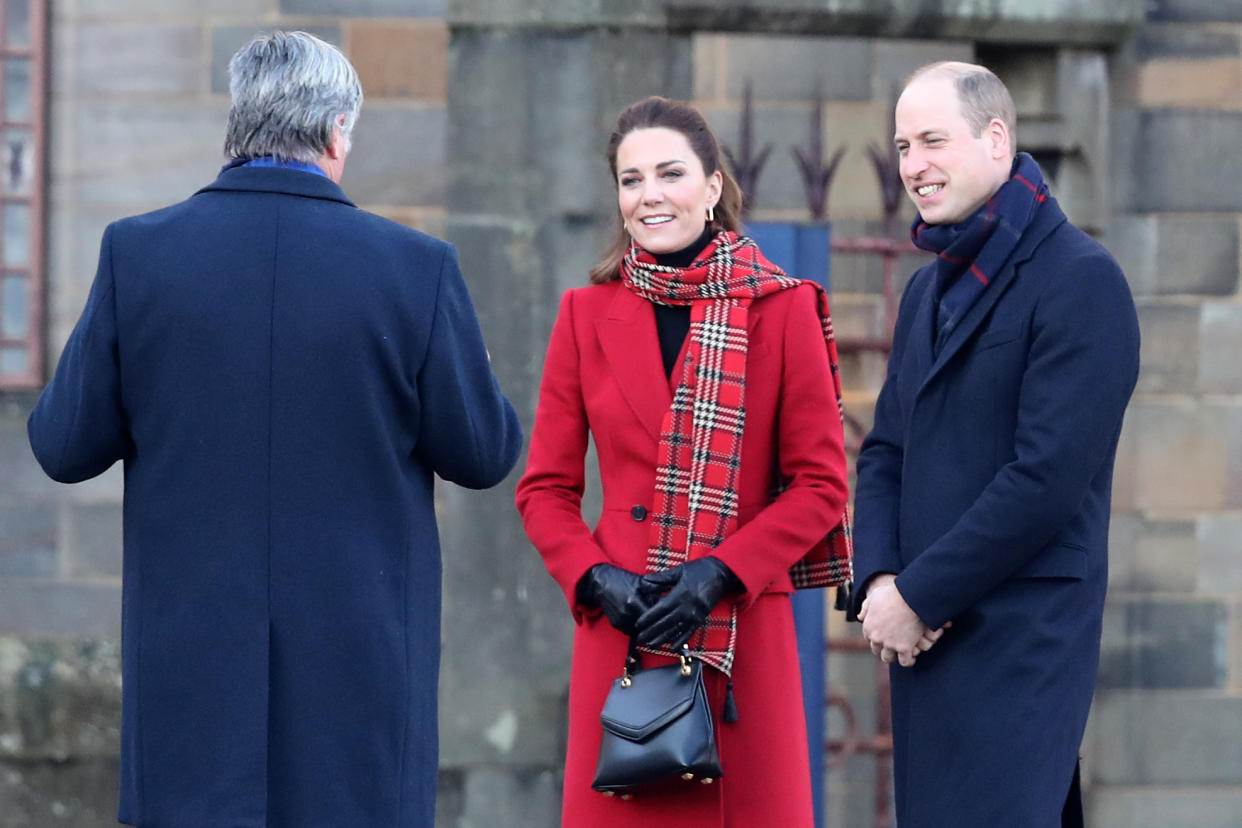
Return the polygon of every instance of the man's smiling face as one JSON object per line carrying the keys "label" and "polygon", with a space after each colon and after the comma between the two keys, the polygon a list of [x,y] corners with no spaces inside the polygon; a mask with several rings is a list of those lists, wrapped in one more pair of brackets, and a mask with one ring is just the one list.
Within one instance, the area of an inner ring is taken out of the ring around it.
{"label": "man's smiling face", "polygon": [[900,159],[900,172],[905,189],[925,222],[929,224],[955,224],[967,218],[986,202],[1008,178],[1009,163],[1008,131],[997,119],[976,135],[962,112],[959,94],[950,78],[931,73],[915,79],[903,92],[896,105],[894,142]]}

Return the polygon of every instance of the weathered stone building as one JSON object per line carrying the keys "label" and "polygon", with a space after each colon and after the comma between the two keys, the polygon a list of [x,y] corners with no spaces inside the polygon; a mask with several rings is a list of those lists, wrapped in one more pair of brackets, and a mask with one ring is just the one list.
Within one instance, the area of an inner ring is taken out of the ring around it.
{"label": "weathered stone building", "polygon": [[[806,144],[816,84],[826,101],[820,129],[827,147],[848,147],[828,197],[836,238],[882,233],[882,203],[865,147],[889,142],[892,87],[920,63],[943,58],[977,59],[993,67],[1016,92],[1020,145],[1037,153],[1070,217],[1096,231],[1123,264],[1141,308],[1144,368],[1123,436],[1115,485],[1112,572],[1099,691],[1083,752],[1092,826],[1235,825],[1242,808],[1242,306],[1239,295],[1242,160],[1232,150],[1242,136],[1242,0],[1032,0],[1025,2],[810,0],[247,0],[4,0],[2,44],[22,8],[47,9],[47,37],[32,44],[46,59],[44,120],[42,152],[42,218],[26,230],[36,252],[19,276],[29,288],[18,320],[16,293],[0,292],[0,337],[35,336],[46,345],[45,379],[85,299],[106,222],[181,199],[210,180],[218,166],[227,102],[224,66],[233,49],[262,27],[302,27],[341,45],[359,68],[367,97],[342,185],[359,204],[457,243],[502,381],[529,424],[555,299],[593,264],[611,206],[601,147],[618,108],[643,94],[658,93],[697,100],[726,141],[737,147],[744,81],[753,84],[756,143],[774,145],[757,187],[756,218],[802,219],[807,210],[789,147]],[[0,378],[0,826],[102,826],[113,822],[119,705],[120,469],[88,484],[64,488],[43,479],[25,445],[24,422],[35,392]],[[440,825],[457,827],[556,825],[570,624],[560,596],[522,535],[507,486],[486,494],[441,490],[446,586]],[[833,259],[834,309],[843,336],[885,333],[878,259],[842,254]],[[876,759],[859,755],[829,774],[828,826],[872,825]],[[852,700],[865,732],[874,720],[874,667],[861,655],[833,654],[829,680]],[[879,380],[879,357],[848,356],[849,405],[864,421]],[[2,105],[20,85],[6,61]],[[9,248],[16,237],[6,211],[1,237]],[[898,287],[918,259],[908,256],[898,269]],[[833,617],[833,636],[857,634]]]}

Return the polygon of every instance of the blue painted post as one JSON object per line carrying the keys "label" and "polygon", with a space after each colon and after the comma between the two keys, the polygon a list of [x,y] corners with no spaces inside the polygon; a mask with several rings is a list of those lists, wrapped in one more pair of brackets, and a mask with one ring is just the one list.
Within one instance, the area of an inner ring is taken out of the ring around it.
{"label": "blue painted post", "polygon": [[[792,600],[797,640],[810,759],[812,789],[816,828],[822,828],[825,808],[824,779],[824,757],[826,708],[827,658],[825,639],[825,591],[807,590],[796,593]],[[804,224],[765,222],[753,222],[747,225],[746,232],[756,243],[767,258],[792,276],[817,281],[827,290],[830,285],[830,232],[828,224]]]}
{"label": "blue painted post", "polygon": [[822,828],[825,802],[824,790],[825,692],[827,677],[827,662],[824,637],[825,613],[825,590],[801,590],[792,597],[803,694],[804,712],[806,717],[813,799],[816,828]]}

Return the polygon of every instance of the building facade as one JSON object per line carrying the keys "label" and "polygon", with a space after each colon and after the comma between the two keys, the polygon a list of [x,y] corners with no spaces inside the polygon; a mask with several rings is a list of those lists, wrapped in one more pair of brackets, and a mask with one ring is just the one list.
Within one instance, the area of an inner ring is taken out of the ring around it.
{"label": "building facade", "polygon": [[[603,144],[621,106],[647,93],[694,99],[729,146],[739,150],[746,85],[753,95],[754,148],[773,147],[755,186],[755,218],[799,221],[809,214],[790,148],[807,145],[815,128],[829,150],[846,147],[827,201],[836,238],[884,234],[884,203],[866,147],[888,148],[894,87],[916,66],[938,59],[977,60],[994,68],[1016,93],[1019,145],[1036,153],[1070,218],[1095,232],[1120,260],[1139,303],[1144,367],[1123,434],[1115,481],[1110,586],[1100,684],[1082,755],[1092,826],[1233,825],[1242,809],[1242,404],[1242,191],[1236,142],[1242,134],[1242,0],[1044,0],[1022,4],[766,0],[738,4],[685,0],[207,0],[3,0],[0,31],[0,139],[0,577],[0,826],[103,826],[113,822],[119,721],[120,469],[73,488],[44,480],[25,443],[24,419],[85,301],[106,223],[182,199],[212,179],[222,160],[229,55],[255,32],[276,27],[306,29],[342,46],[358,68],[367,95],[342,185],[359,205],[456,242],[502,383],[529,426],[546,338],[561,290],[584,282],[612,215]],[[440,490],[446,578],[440,824],[447,827],[556,825],[571,621],[511,507],[511,484],[486,493]],[[879,260],[854,253],[832,260],[833,306],[842,337],[882,337],[886,331]],[[873,825],[876,759],[859,755],[828,774],[828,826]],[[875,719],[875,670],[869,657],[833,654],[829,682],[851,700],[863,726]],[[882,356],[861,352],[846,357],[847,406],[865,423],[882,374]],[[901,257],[896,289],[920,259]],[[833,615],[833,637],[858,635]],[[896,224],[904,231],[911,209],[903,203]]]}

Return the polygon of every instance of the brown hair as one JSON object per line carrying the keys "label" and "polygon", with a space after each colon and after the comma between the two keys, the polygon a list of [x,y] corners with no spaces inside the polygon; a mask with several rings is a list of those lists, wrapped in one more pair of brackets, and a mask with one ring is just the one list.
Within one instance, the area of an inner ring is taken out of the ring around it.
{"label": "brown hair", "polygon": [[[719,170],[722,175],[721,197],[714,208],[714,218],[711,224],[713,232],[721,230],[740,232],[742,193],[721,153],[719,143],[699,111],[688,103],[653,96],[632,104],[620,113],[616,128],[609,138],[606,154],[614,185],[617,177],[617,156],[619,145],[630,132],[646,128],[668,128],[683,134],[708,176]],[[600,284],[620,278],[619,266],[631,242],[618,211],[614,236],[601,259],[590,272],[590,283]]]}

